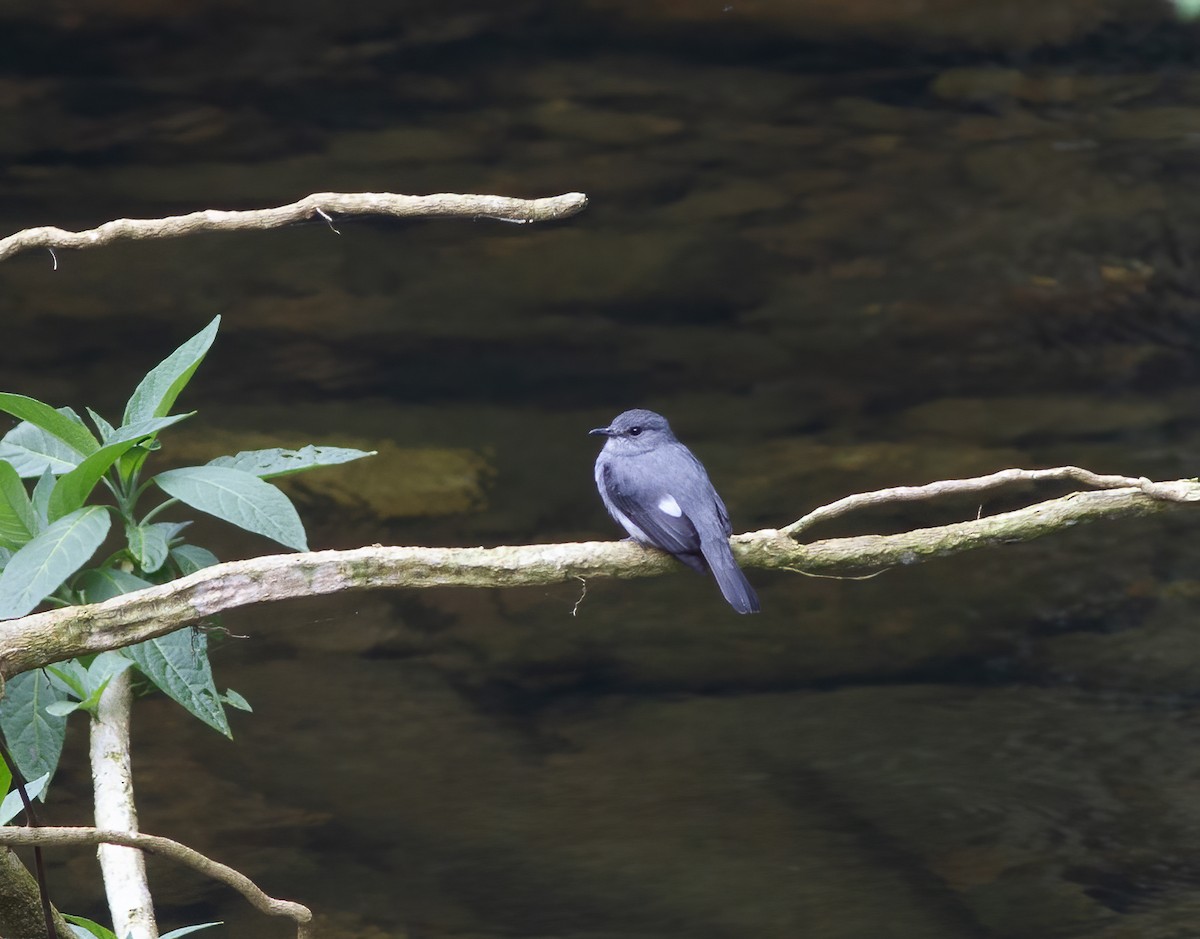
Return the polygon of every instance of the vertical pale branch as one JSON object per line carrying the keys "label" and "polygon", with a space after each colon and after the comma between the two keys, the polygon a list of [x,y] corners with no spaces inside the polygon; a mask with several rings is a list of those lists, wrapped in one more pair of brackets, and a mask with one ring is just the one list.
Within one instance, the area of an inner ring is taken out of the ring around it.
{"label": "vertical pale branch", "polygon": [[[96,828],[136,833],[138,829],[136,806],[134,801],[130,753],[130,714],[132,697],[130,669],[113,676],[100,698],[96,716],[91,723],[90,755],[94,790]],[[97,849],[115,933],[122,938],[131,936],[135,939],[158,939],[158,932],[146,876],[143,853],[139,849],[102,843]]]}

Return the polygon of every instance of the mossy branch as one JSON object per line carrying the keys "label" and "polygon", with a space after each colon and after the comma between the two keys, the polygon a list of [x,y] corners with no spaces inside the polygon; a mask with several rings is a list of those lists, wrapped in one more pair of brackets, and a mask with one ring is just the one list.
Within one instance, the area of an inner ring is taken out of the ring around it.
{"label": "mossy branch", "polygon": [[[42,612],[0,623],[0,676],[6,677],[67,658],[113,649],[164,634],[223,611],[269,601],[383,587],[416,589],[439,586],[501,587],[554,584],[580,578],[656,576],[678,567],[670,556],[626,541],[460,548],[371,546],[357,549],[267,556],[216,565],[175,581],[94,604]],[[1095,477],[1108,484],[1119,478],[1133,485],[1075,493],[1009,512],[952,524],[887,535],[868,535],[800,543],[792,533],[804,528],[804,518],[782,530],[766,529],[733,537],[734,552],[742,566],[834,575],[871,572],[989,546],[1034,540],[1085,522],[1142,516],[1200,500],[1200,483],[1190,480],[1159,482],[1121,477]],[[995,488],[997,474],[970,480],[950,480],[928,485],[920,497],[909,487],[860,495],[860,505]],[[1054,471],[1005,471],[1009,482],[1045,477],[1070,479],[1088,471],[1060,467]]]}
{"label": "mossy branch", "polygon": [[443,193],[419,196],[390,193],[325,193],[315,193],[293,203],[277,207],[241,211],[203,210],[183,215],[152,219],[115,219],[90,230],[74,232],[49,226],[26,229],[0,239],[0,261],[30,248],[92,248],[127,239],[173,238],[205,231],[265,230],[321,218],[332,228],[336,218],[359,215],[378,215],[405,218],[457,217],[527,223],[564,219],[584,210],[588,201],[585,194],[576,192],[532,200],[490,195]]}

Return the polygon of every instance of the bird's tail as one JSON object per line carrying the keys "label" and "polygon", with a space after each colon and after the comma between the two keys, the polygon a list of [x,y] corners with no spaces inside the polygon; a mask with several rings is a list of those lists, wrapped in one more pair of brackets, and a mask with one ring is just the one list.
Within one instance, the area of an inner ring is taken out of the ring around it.
{"label": "bird's tail", "polygon": [[740,614],[756,613],[760,611],[758,596],[734,558],[728,540],[721,538],[702,544],[702,552],[723,596],[733,609]]}

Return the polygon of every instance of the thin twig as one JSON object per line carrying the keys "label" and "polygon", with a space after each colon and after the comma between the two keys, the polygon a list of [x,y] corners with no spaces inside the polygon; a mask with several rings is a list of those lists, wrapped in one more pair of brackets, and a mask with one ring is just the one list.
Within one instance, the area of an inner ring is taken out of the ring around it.
{"label": "thin twig", "polygon": [[240,892],[255,908],[267,915],[288,917],[297,923],[297,939],[311,939],[312,911],[297,902],[272,898],[242,873],[169,838],[153,835],[79,827],[0,827],[0,845],[73,845],[114,844],[162,855],[185,865]]}
{"label": "thin twig", "polygon": [[785,534],[794,536],[820,522],[829,520],[862,508],[896,502],[926,500],[950,494],[986,491],[1015,483],[1045,480],[1070,480],[1101,489],[1128,488],[1138,489],[1151,497],[1168,501],[1195,501],[1200,498],[1200,489],[1185,480],[1157,484],[1147,479],[1114,475],[1102,475],[1074,466],[1065,466],[1038,470],[1008,469],[975,478],[943,480],[916,487],[896,487],[851,495],[816,509],[782,529]]}
{"label": "thin twig", "polygon": [[171,238],[207,231],[266,230],[321,217],[332,229],[334,216],[379,215],[398,217],[445,217],[484,218],[524,223],[560,220],[581,212],[588,204],[586,194],[575,192],[540,199],[522,199],[491,195],[444,193],[418,196],[389,193],[326,193],[312,194],[295,202],[277,207],[241,211],[203,210],[180,216],[151,219],[116,219],[89,230],[74,232],[50,226],[25,229],[0,240],[0,261],[28,248],[91,248],[123,239]]}

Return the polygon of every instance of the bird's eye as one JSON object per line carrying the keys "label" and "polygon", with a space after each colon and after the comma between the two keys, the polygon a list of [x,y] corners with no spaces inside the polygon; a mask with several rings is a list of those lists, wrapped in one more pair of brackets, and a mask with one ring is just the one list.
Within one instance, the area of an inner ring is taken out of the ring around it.
{"label": "bird's eye", "polygon": [[640,435],[643,429],[639,426],[635,426],[630,428],[628,432],[630,436],[636,437]]}

